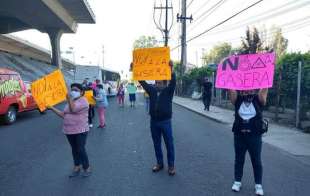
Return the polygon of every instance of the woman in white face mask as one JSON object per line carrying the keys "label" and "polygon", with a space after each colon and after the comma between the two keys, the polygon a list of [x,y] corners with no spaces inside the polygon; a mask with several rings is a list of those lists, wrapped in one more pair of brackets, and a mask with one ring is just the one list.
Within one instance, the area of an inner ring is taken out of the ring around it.
{"label": "woman in white face mask", "polygon": [[69,177],[74,177],[78,176],[81,170],[83,169],[83,177],[87,177],[91,175],[91,172],[89,164],[88,158],[85,147],[87,136],[89,130],[88,119],[88,111],[89,105],[85,97],[83,97],[84,93],[84,90],[81,84],[75,83],[71,85],[71,90],[67,98],[67,104],[63,112],[53,107],[48,107],[58,115],[64,119],[63,124],[63,131],[67,138],[71,146],[74,163],[74,168]]}

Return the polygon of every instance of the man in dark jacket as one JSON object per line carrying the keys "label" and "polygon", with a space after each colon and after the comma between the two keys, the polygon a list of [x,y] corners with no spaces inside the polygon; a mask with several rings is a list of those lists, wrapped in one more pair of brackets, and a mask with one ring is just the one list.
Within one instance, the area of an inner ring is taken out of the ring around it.
{"label": "man in dark jacket", "polygon": [[[149,94],[150,102],[149,113],[151,117],[151,133],[154,146],[157,163],[153,168],[153,172],[158,172],[164,168],[163,159],[163,155],[161,147],[161,137],[163,136],[167,151],[168,167],[168,172],[170,176],[175,175],[175,169],[174,164],[175,156],[173,138],[171,122],[172,114],[172,101],[176,84],[176,77],[174,73],[172,73],[171,80],[167,86],[168,81],[156,81],[155,86],[150,85],[144,81],[139,81],[145,91]],[[170,60],[171,72],[173,64]]]}
{"label": "man in dark jacket", "polygon": [[207,77],[205,77],[204,79],[203,86],[203,90],[202,88],[203,92],[202,97],[204,106],[204,110],[208,110],[208,111],[210,110],[210,106],[212,93],[212,83],[210,82],[209,81]]}

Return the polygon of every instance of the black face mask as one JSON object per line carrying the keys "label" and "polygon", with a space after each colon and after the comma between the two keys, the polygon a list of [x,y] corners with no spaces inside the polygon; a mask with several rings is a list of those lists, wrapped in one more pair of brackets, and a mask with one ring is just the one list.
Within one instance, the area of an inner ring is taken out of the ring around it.
{"label": "black face mask", "polygon": [[157,92],[161,92],[165,87],[160,87],[156,86],[156,88]]}
{"label": "black face mask", "polygon": [[245,102],[249,102],[249,103],[253,101],[254,97],[254,94],[249,94],[247,95],[243,95],[243,99]]}

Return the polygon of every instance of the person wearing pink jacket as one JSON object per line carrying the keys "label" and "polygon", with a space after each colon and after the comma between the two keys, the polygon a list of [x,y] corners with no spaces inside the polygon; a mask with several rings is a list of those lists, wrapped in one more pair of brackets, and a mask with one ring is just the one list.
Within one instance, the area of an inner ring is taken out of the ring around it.
{"label": "person wearing pink jacket", "polygon": [[63,111],[61,111],[51,106],[47,107],[50,109],[63,119],[63,131],[67,138],[70,145],[72,149],[72,154],[74,162],[74,166],[73,170],[69,176],[70,177],[77,177],[83,168],[83,177],[87,177],[91,175],[91,170],[89,164],[88,156],[85,148],[87,136],[89,130],[88,119],[88,113],[89,105],[85,97],[83,97],[84,93],[84,89],[81,84],[73,83],[71,86],[71,90],[70,95],[67,95],[67,103]]}

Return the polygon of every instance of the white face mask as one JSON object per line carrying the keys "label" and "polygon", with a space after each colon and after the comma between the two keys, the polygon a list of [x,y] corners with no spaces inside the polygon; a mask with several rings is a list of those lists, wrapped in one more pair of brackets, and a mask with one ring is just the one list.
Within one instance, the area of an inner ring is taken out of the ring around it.
{"label": "white face mask", "polygon": [[71,90],[70,95],[73,99],[79,98],[81,95],[81,93],[76,91],[72,91]]}

